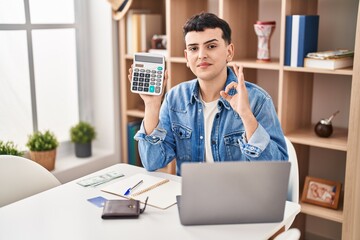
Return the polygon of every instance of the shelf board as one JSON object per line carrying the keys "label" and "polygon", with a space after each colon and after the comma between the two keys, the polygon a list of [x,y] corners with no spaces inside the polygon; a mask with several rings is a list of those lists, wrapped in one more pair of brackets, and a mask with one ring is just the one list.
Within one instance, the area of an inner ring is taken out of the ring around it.
{"label": "shelf board", "polygon": [[284,66],[284,70],[287,71],[299,72],[318,73],[328,74],[341,75],[350,75],[350,77],[353,73],[353,69],[352,67],[341,69],[332,70],[322,69],[310,68],[298,67],[294,67]]}
{"label": "shelf board", "polygon": [[263,69],[274,70],[280,70],[279,59],[273,59],[269,62],[257,62],[257,60],[255,59],[237,59],[228,64],[231,65],[236,64],[241,65],[245,68]]}
{"label": "shelf board", "polygon": [[185,57],[170,57],[169,60],[170,62],[175,63],[186,63],[186,61]]}
{"label": "shelf board", "polygon": [[300,203],[301,207],[301,213],[303,213],[309,215],[314,216],[333,221],[341,223],[343,222],[343,211],[341,208],[338,210],[322,207],[310,204],[304,203]]}
{"label": "shelf board", "polygon": [[133,60],[133,55],[126,54],[125,57],[125,59],[129,60]]}
{"label": "shelf board", "polygon": [[287,133],[286,135],[291,142],[306,145],[324,148],[343,151],[347,151],[347,140],[348,130],[343,128],[339,128],[335,127],[332,135],[328,138],[322,138],[317,136],[314,131],[314,126],[311,127],[297,130]]}
{"label": "shelf board", "polygon": [[127,116],[131,117],[144,118],[144,112],[143,110],[135,109],[131,109],[126,111]]}

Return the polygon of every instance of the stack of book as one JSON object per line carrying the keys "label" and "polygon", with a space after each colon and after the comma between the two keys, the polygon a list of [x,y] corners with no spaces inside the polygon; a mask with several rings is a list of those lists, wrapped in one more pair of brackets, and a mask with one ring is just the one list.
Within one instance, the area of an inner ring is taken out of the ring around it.
{"label": "stack of book", "polygon": [[350,50],[343,49],[339,50],[333,50],[318,52],[308,53],[304,61],[304,67],[313,68],[328,69],[333,70],[342,68],[351,67],[353,64],[353,60],[354,52]]}

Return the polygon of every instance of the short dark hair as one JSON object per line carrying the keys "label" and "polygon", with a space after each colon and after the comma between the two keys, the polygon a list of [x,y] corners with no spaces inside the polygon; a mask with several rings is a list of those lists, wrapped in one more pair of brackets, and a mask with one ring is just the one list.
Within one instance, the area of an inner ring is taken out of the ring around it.
{"label": "short dark hair", "polygon": [[197,31],[195,32],[200,32],[210,28],[211,29],[219,28],[223,31],[222,37],[225,41],[226,43],[230,44],[231,42],[231,30],[229,24],[224,20],[212,13],[201,12],[201,13],[193,16],[189,19],[187,21],[183,26],[183,30],[184,38],[188,32]]}

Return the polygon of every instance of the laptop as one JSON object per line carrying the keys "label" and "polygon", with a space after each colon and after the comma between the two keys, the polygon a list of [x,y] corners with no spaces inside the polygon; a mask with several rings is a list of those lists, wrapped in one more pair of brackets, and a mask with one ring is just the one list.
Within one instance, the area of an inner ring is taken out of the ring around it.
{"label": "laptop", "polygon": [[286,201],[290,169],[290,162],[274,161],[261,161],[259,162],[232,162],[210,163],[184,163],[181,165],[182,179],[182,195],[177,197],[177,203],[181,225],[199,225],[222,224],[257,223],[262,223],[281,222],[283,219]]}

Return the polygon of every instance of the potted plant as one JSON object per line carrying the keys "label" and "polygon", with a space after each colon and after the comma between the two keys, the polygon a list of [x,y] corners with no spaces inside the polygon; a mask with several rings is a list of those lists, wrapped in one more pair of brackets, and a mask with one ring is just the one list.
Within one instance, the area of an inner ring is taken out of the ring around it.
{"label": "potted plant", "polygon": [[71,126],[70,133],[71,141],[75,143],[75,153],[76,157],[83,158],[90,157],[92,154],[92,140],[94,140],[96,136],[96,133],[94,127],[90,124],[86,122],[82,121],[79,122],[79,123],[72,127]]}
{"label": "potted plant", "polygon": [[6,155],[23,156],[24,154],[24,152],[19,150],[18,149],[17,147],[12,141],[4,142],[0,140],[0,155]]}
{"label": "potted plant", "polygon": [[58,142],[56,137],[53,133],[48,130],[44,132],[42,132],[38,131],[33,133],[34,134],[29,135],[28,141],[26,145],[29,148],[30,152],[30,158],[34,161],[38,163],[43,166],[50,171],[54,169],[55,168],[56,150],[57,146],[58,148]]}

